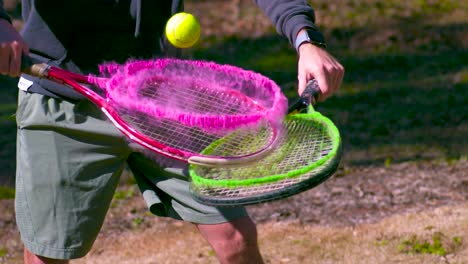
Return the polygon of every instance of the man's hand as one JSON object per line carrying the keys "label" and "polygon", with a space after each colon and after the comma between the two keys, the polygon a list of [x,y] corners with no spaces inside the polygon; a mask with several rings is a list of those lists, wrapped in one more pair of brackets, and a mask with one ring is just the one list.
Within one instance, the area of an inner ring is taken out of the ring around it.
{"label": "man's hand", "polygon": [[8,75],[12,77],[16,77],[20,75],[21,71],[21,58],[22,54],[29,54],[29,48],[20,35],[10,23],[4,19],[0,19],[0,74],[4,75]]}
{"label": "man's hand", "polygon": [[323,101],[334,93],[341,85],[345,71],[343,66],[330,54],[324,49],[309,43],[304,43],[299,48],[298,75],[298,93],[301,94],[305,90],[306,84],[310,79],[315,78],[321,90],[321,94],[318,101]]}

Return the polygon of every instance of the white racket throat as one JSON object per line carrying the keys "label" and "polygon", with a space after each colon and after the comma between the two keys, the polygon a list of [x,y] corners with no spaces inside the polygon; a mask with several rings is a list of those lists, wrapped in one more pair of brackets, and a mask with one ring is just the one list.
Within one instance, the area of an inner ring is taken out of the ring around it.
{"label": "white racket throat", "polygon": [[241,167],[251,163],[253,163],[265,157],[274,150],[275,146],[278,145],[276,140],[271,145],[260,152],[247,156],[240,158],[215,158],[204,156],[198,156],[194,155],[187,159],[189,164],[197,165],[205,167]]}

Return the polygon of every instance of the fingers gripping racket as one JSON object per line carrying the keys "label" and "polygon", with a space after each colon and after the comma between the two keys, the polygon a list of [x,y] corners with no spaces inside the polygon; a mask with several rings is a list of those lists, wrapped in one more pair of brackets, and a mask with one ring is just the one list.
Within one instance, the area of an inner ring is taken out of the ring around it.
{"label": "fingers gripping racket", "polygon": [[[305,91],[299,100],[292,104],[288,110],[292,113],[285,117],[284,126],[284,133],[271,152],[262,159],[239,167],[211,168],[194,165],[190,165],[191,187],[192,195],[199,201],[209,205],[226,206],[248,205],[280,199],[305,191],[318,185],[330,177],[338,167],[341,155],[341,141],[339,131],[332,121],[314,110],[313,104],[315,104],[319,90],[316,80],[314,80],[309,82]],[[216,147],[206,149],[206,152],[216,151]]]}
{"label": "fingers gripping racket", "polygon": [[[85,76],[42,63],[34,65],[29,58],[23,58],[23,72],[63,84],[80,93],[97,106],[120,131],[132,141],[137,143],[147,151],[183,161],[204,166],[227,166],[255,160],[263,156],[270,151],[280,134],[275,121],[282,120],[287,111],[287,101],[275,83],[261,75],[232,66],[215,64],[210,62],[166,59],[135,61],[122,65],[112,64],[102,65],[102,72],[109,76]],[[222,139],[224,151],[218,147],[218,152],[200,152]],[[249,141],[256,141],[255,148],[242,147]]]}

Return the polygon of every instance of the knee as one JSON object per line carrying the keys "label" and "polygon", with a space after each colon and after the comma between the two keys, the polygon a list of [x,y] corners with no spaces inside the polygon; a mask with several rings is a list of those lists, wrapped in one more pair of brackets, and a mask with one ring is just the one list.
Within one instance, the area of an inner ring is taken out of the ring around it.
{"label": "knee", "polygon": [[227,243],[237,245],[241,247],[248,247],[254,245],[256,245],[257,241],[257,230],[256,226],[253,221],[249,218],[243,218],[234,221],[229,224],[228,228],[224,231],[226,231],[225,236],[226,234],[225,240]]}
{"label": "knee", "polygon": [[203,235],[208,241],[217,251],[221,250],[222,251],[226,250],[229,251],[238,250],[242,250],[256,244],[257,242],[257,230],[256,226],[252,220],[248,217],[244,217],[225,223],[213,225],[197,225]]}
{"label": "knee", "polygon": [[243,254],[257,248],[257,230],[256,226],[253,221],[249,218],[244,218],[235,220],[225,224],[218,234],[221,236],[215,240],[211,241],[214,248],[216,252],[224,252],[225,254],[232,255]]}
{"label": "knee", "polygon": [[25,248],[24,249],[24,263],[27,264],[48,264],[46,263],[55,264],[68,264],[69,262],[69,260],[64,260],[52,259],[36,255]]}
{"label": "knee", "polygon": [[263,263],[257,242],[257,231],[256,226],[250,218],[245,217],[226,223],[214,225],[201,225],[199,228],[204,236],[212,246],[221,264],[222,263]]}

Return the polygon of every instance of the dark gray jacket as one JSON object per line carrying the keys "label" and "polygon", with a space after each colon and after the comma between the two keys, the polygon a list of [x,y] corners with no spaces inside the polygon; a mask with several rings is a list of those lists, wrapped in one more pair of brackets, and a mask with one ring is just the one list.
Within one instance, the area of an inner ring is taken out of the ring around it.
{"label": "dark gray jacket", "polygon": [[[24,23],[21,34],[29,46],[32,54],[43,61],[66,68],[70,70],[83,73],[96,72],[97,65],[105,61],[114,61],[122,63],[129,58],[148,58],[166,53],[170,48],[164,38],[164,25],[171,15],[183,9],[183,0],[158,0],[87,0],[75,1],[53,0],[22,0],[22,12]],[[324,42],[323,37],[314,24],[314,13],[312,8],[308,5],[306,0],[255,0],[255,2],[265,13],[269,17],[279,34],[285,36],[292,45],[298,32],[303,27],[311,28],[317,33],[312,36],[317,42]],[[3,0],[0,0],[0,17],[8,18],[3,8]],[[54,85],[45,81],[34,80],[48,86]]]}

